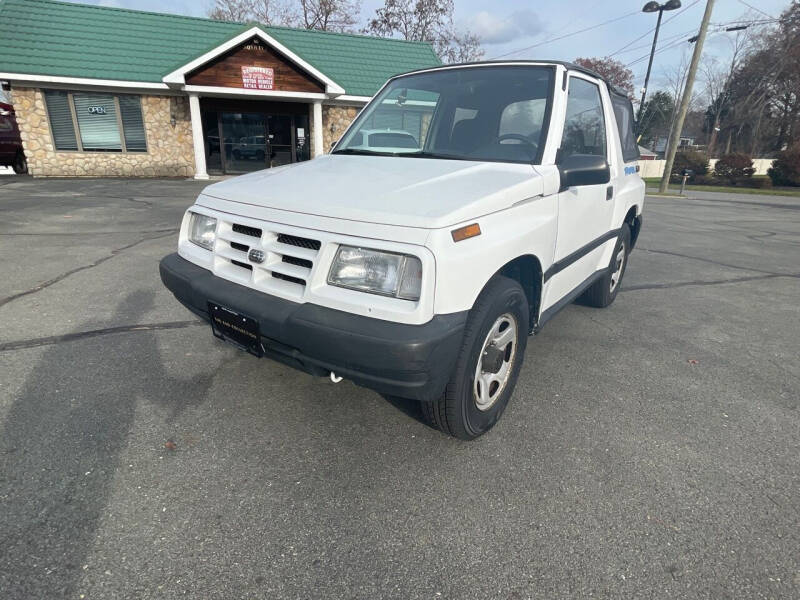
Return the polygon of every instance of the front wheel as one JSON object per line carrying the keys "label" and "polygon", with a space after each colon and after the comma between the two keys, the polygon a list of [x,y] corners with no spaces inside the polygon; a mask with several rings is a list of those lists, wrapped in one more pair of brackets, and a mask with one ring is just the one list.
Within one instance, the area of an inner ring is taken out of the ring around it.
{"label": "front wheel", "polygon": [[487,284],[472,309],[468,318],[461,350],[454,370],[442,396],[436,400],[422,402],[422,411],[431,425],[452,436],[467,440],[476,438],[491,429],[505,410],[515,386],[524,356],[528,336],[529,310],[527,299],[519,282],[498,275]]}

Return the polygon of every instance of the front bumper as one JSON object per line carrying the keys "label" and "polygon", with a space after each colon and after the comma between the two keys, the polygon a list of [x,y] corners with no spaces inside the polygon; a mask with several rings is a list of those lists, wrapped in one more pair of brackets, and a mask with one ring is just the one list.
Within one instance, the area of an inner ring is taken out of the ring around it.
{"label": "front bumper", "polygon": [[358,384],[383,394],[429,401],[442,393],[453,369],[460,349],[467,312],[438,315],[424,325],[408,325],[375,319],[307,303],[300,304],[272,296],[223,279],[173,253],[163,258],[160,264],[160,275],[165,286],[191,311],[208,322],[207,302],[212,301],[258,320],[266,356],[312,374],[326,376],[332,371]]}

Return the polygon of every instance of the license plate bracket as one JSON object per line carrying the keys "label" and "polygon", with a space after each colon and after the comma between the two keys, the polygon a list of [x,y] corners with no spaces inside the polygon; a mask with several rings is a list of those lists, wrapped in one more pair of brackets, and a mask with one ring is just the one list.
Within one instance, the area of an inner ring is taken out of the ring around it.
{"label": "license plate bracket", "polygon": [[228,308],[218,303],[208,301],[208,311],[213,335],[218,338],[259,357],[263,356],[263,347],[261,341],[259,322],[253,318]]}

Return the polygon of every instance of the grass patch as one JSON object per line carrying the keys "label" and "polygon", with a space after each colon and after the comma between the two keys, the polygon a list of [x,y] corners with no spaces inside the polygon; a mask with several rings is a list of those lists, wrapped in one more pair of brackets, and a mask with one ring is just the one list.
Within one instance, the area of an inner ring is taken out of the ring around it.
{"label": "grass patch", "polygon": [[[800,197],[800,188],[790,187],[757,188],[717,185],[693,185],[687,184],[685,190],[742,194],[765,195]],[[660,178],[647,177],[649,178],[643,178],[648,188],[657,187],[660,182]],[[678,192],[680,189],[680,184],[673,184],[671,183],[668,188],[670,192]],[[758,177],[767,177],[765,176],[755,176]]]}

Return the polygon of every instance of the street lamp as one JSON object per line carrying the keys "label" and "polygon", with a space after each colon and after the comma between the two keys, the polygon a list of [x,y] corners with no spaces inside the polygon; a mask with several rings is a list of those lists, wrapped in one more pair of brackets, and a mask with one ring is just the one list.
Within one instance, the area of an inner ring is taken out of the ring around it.
{"label": "street lamp", "polygon": [[644,5],[641,12],[649,13],[658,12],[658,17],[651,51],[642,94],[639,111],[639,120],[641,120],[642,113],[646,96],[653,60],[663,13],[665,11],[675,10],[681,7],[681,0],[668,0],[665,4],[660,4],[655,1],[651,1]]}

